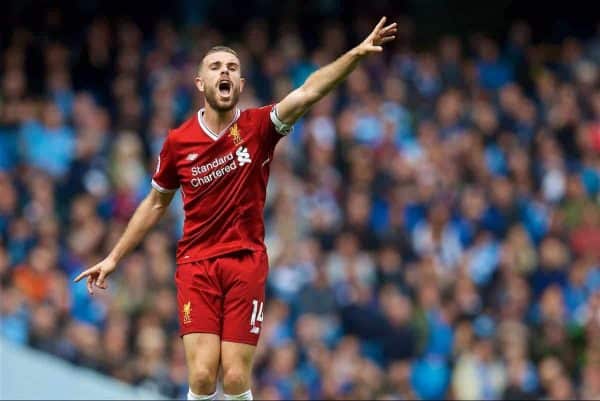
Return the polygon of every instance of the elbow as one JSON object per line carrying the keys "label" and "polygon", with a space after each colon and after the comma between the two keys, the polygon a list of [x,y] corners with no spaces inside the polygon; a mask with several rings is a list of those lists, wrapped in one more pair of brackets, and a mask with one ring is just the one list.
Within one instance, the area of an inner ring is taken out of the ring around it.
{"label": "elbow", "polygon": [[174,192],[168,193],[162,193],[153,188],[149,195],[145,198],[144,203],[144,207],[147,212],[156,215],[160,215],[164,214],[168,207],[174,195]]}
{"label": "elbow", "polygon": [[147,217],[153,216],[152,218],[156,217],[160,218],[165,212],[167,210],[168,204],[164,204],[160,199],[148,199],[145,208]]}
{"label": "elbow", "polygon": [[152,211],[160,215],[163,215],[167,209],[168,205],[158,202],[152,204]]}
{"label": "elbow", "polygon": [[310,95],[308,101],[308,105],[309,107],[313,105],[323,98],[328,93],[325,91],[313,91]]}
{"label": "elbow", "polygon": [[161,213],[165,210],[163,206],[159,204],[153,204],[151,207],[152,212],[157,213]]}
{"label": "elbow", "polygon": [[308,86],[302,88],[301,94],[303,99],[306,106],[310,106],[317,102],[319,100],[326,94],[325,92],[313,87],[309,85],[306,85]]}

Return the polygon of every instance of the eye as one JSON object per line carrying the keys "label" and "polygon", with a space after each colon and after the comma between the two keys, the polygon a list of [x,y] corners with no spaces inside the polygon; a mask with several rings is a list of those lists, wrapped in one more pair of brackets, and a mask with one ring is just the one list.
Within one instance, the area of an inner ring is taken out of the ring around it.
{"label": "eye", "polygon": [[230,65],[229,68],[229,70],[234,71],[236,71],[238,67],[235,65]]}

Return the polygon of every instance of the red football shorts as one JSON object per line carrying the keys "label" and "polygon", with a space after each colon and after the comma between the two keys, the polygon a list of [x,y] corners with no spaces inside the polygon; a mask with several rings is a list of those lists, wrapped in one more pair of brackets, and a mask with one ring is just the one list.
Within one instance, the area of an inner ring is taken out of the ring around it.
{"label": "red football shorts", "polygon": [[177,267],[175,277],[177,292],[178,310],[181,336],[191,333],[211,333],[219,335],[222,341],[226,341],[256,345],[260,334],[265,294],[265,285],[268,273],[268,259],[265,251],[242,251],[201,261],[182,264]]}

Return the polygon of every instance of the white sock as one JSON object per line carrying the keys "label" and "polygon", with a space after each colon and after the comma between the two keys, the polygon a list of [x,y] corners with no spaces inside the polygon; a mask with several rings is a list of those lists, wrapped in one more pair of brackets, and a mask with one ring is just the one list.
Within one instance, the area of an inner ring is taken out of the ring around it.
{"label": "white sock", "polygon": [[206,401],[211,401],[216,400],[217,393],[216,389],[213,394],[209,395],[201,395],[195,394],[190,388],[187,395],[187,400]]}
{"label": "white sock", "polygon": [[247,390],[247,391],[237,395],[232,395],[224,394],[225,401],[226,400],[253,400],[251,389]]}

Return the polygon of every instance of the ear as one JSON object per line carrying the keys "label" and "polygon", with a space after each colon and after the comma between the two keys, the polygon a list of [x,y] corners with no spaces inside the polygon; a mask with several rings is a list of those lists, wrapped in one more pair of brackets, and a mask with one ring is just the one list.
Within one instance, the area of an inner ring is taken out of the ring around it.
{"label": "ear", "polygon": [[204,91],[204,81],[201,77],[197,76],[195,79],[195,84],[198,90],[203,93]]}
{"label": "ear", "polygon": [[240,93],[243,92],[245,86],[245,82],[246,82],[245,78],[240,78]]}

